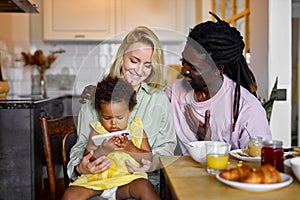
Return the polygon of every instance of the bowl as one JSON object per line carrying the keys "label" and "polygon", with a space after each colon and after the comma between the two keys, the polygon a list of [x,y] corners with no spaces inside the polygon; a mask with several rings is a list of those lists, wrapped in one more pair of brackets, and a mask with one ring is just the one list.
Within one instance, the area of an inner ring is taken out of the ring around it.
{"label": "bowl", "polygon": [[[206,144],[209,143],[221,143],[225,144],[225,142],[215,141],[195,141],[193,142],[185,143],[185,145],[191,157],[197,162],[204,164],[206,163]],[[231,149],[231,144],[230,147]]]}
{"label": "bowl", "polygon": [[298,180],[299,182],[300,180],[300,157],[295,157],[291,159],[290,162],[293,173]]}

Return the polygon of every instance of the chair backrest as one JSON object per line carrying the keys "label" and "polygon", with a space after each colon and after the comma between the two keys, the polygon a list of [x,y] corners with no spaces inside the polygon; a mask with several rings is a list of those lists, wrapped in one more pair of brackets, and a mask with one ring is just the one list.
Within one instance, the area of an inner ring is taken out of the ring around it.
{"label": "chair backrest", "polygon": [[57,184],[57,180],[55,172],[55,164],[59,164],[63,166],[64,180],[64,185],[66,189],[69,184],[69,179],[67,175],[67,164],[69,160],[69,153],[72,147],[76,142],[77,138],[77,134],[76,125],[77,116],[68,115],[70,116],[66,116],[59,118],[53,119],[49,119],[45,116],[40,116],[40,122],[43,141],[43,145],[46,164],[48,177],[51,200],[58,199],[57,188],[58,190]]}

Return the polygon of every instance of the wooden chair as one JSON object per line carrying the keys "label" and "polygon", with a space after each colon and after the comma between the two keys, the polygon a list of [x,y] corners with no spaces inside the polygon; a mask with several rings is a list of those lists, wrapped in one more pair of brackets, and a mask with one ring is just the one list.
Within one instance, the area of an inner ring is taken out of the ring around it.
{"label": "wooden chair", "polygon": [[67,173],[67,164],[69,160],[69,154],[72,147],[76,142],[77,138],[77,132],[75,122],[78,117],[70,115],[59,118],[53,119],[49,119],[45,116],[40,117],[40,122],[43,141],[43,145],[46,164],[48,177],[51,200],[58,199],[58,183],[57,176],[55,172],[55,165],[62,165],[63,169],[64,179],[64,191],[68,187],[69,183],[69,179]]}

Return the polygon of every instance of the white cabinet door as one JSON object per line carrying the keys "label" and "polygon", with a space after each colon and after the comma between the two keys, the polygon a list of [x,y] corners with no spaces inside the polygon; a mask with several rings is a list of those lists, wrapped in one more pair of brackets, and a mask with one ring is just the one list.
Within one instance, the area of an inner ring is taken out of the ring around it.
{"label": "white cabinet door", "polygon": [[115,19],[114,0],[90,0],[86,1],[82,0],[44,0],[43,2],[44,10],[44,40],[102,40],[107,38],[115,33],[114,26],[115,28]]}
{"label": "white cabinet door", "polygon": [[195,15],[195,5],[194,1],[190,0],[123,0],[116,0],[116,18],[117,16],[116,32],[118,33],[130,30],[136,26],[141,25],[147,26],[155,31],[158,35],[161,40],[175,40],[182,39],[182,35],[186,34],[190,25],[195,25],[195,16],[190,18],[191,15]]}

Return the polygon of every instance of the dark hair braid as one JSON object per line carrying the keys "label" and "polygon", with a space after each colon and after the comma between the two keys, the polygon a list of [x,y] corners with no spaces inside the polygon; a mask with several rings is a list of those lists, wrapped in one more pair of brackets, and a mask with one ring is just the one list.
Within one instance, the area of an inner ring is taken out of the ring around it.
{"label": "dark hair braid", "polygon": [[208,12],[212,15],[217,19],[217,22],[208,21],[197,25],[191,30],[188,36],[188,41],[193,45],[190,41],[195,40],[199,44],[206,50],[213,60],[218,67],[223,66],[223,73],[236,82],[236,85],[234,97],[234,104],[233,113],[234,117],[233,130],[234,131],[236,122],[238,118],[239,113],[240,95],[240,86],[243,86],[245,88],[256,97],[257,84],[253,73],[249,68],[243,55],[243,50],[245,46],[243,40],[243,38],[240,33],[236,28],[230,26],[227,22],[223,21],[217,16],[211,12]]}

